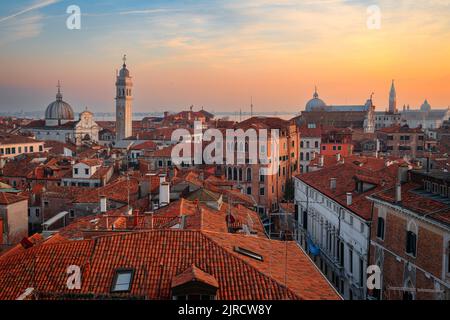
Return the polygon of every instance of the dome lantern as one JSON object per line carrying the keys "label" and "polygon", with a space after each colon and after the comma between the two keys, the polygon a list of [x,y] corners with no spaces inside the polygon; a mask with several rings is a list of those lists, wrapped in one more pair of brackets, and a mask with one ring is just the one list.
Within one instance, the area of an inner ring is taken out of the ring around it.
{"label": "dome lantern", "polygon": [[67,102],[63,101],[63,97],[61,91],[61,86],[58,80],[56,99],[55,101],[49,104],[45,112],[45,120],[47,126],[55,126],[63,124],[68,122],[74,120],[74,113],[72,107]]}
{"label": "dome lantern", "polygon": [[305,110],[308,112],[315,111],[319,111],[327,107],[326,103],[322,100],[320,99],[317,91],[317,87],[315,87],[315,91],[313,95],[313,99],[309,100],[307,104]]}

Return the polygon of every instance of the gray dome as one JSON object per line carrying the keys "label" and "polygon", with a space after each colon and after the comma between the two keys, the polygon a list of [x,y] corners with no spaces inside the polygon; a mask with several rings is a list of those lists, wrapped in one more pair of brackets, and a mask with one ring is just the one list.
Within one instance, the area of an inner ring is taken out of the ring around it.
{"label": "gray dome", "polygon": [[305,110],[308,111],[317,111],[327,107],[326,103],[322,100],[320,99],[316,90],[313,96],[313,99],[309,100],[306,106]]}
{"label": "gray dome", "polygon": [[62,95],[59,88],[58,87],[58,92],[56,96],[56,100],[50,104],[48,106],[45,113],[45,119],[54,120],[73,120],[74,118],[74,113],[72,107],[66,102],[62,100]]}
{"label": "gray dome", "polygon": [[431,107],[427,100],[426,99],[420,108],[421,111],[425,112],[429,112],[431,109]]}
{"label": "gray dome", "polygon": [[123,78],[125,77],[129,77],[130,75],[129,70],[127,69],[125,64],[124,64],[122,69],[120,71],[119,76]]}

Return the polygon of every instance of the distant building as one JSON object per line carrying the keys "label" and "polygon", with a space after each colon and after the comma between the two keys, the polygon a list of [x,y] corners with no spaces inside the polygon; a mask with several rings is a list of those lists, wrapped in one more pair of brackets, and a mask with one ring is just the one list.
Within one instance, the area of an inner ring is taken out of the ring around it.
{"label": "distant building", "polygon": [[67,102],[63,101],[63,97],[60,89],[60,85],[58,85],[58,90],[55,101],[48,105],[45,114],[45,119],[33,121],[21,129],[22,132],[27,132],[31,133],[39,140],[53,140],[63,142],[71,142],[77,145],[81,145],[84,142],[98,142],[98,137],[99,127],[94,120],[93,113],[87,110],[87,109],[80,114],[78,122],[74,120],[74,113],[72,107]]}
{"label": "distant building", "polygon": [[426,99],[421,106],[419,110],[412,110],[407,107],[401,112],[401,123],[406,124],[411,128],[416,128],[420,127],[425,130],[430,129],[435,129],[440,128],[444,121],[449,119],[450,115],[450,108],[440,109],[432,109],[430,105]]}
{"label": "distant building", "polygon": [[312,99],[306,104],[306,108],[299,119],[298,124],[305,124],[310,127],[317,127],[322,126],[341,128],[362,128],[366,132],[374,132],[375,128],[375,107],[372,102],[372,97],[366,101],[366,103],[362,105],[327,105],[324,101],[320,99],[316,89]]}
{"label": "distant building", "polygon": [[338,154],[345,157],[350,156],[353,152],[352,135],[352,131],[348,129],[332,129],[323,132],[321,140],[321,149],[320,154],[325,156],[334,155]]}
{"label": "distant building", "polygon": [[73,166],[71,173],[72,174],[68,176],[61,179],[61,185],[66,186],[92,187],[96,187],[105,186],[111,178],[113,173],[113,166],[102,166],[102,162],[97,159],[86,159],[82,160]]}
{"label": "distant building", "polygon": [[402,126],[396,126],[388,127],[380,129],[377,133],[378,137],[382,142],[385,147],[383,151],[389,155],[396,157],[408,156],[415,158],[422,155],[426,148],[426,139],[424,131],[419,128],[411,128],[406,125]]}
{"label": "distant building", "polygon": [[8,158],[15,157],[21,154],[24,154],[38,152],[44,152],[44,142],[36,140],[32,138],[23,136],[15,135],[0,135],[0,157],[4,158]]}
{"label": "distant building", "polygon": [[298,128],[300,136],[300,153],[299,157],[300,167],[300,173],[311,171],[309,169],[310,163],[316,156],[316,155],[320,154],[321,149],[322,129],[320,128],[309,128],[304,125]]}

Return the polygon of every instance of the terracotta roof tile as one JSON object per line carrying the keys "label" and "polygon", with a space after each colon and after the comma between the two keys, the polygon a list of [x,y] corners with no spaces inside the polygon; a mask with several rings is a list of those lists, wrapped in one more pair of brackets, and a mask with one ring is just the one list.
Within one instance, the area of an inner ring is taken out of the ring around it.
{"label": "terracotta roof tile", "polygon": [[[310,299],[341,299],[300,248],[294,243],[277,243],[273,241],[239,235],[223,235],[218,233],[183,230],[158,230],[160,231],[139,232],[98,237],[91,240],[71,241],[53,244],[40,244],[19,253],[0,258],[0,299],[15,299],[30,287],[35,288],[34,297],[41,299],[92,299],[97,296],[108,297],[135,297],[151,299],[172,299],[171,290],[173,279],[193,265],[215,278],[219,287],[217,291],[217,299],[245,300]],[[130,293],[112,294],[110,292],[116,269],[129,268],[135,270]],[[82,286],[80,291],[67,290],[67,267],[71,265],[79,265],[82,271]],[[238,245],[254,250],[264,256],[264,263],[234,252],[233,248]],[[289,251],[285,265],[285,250]]]}

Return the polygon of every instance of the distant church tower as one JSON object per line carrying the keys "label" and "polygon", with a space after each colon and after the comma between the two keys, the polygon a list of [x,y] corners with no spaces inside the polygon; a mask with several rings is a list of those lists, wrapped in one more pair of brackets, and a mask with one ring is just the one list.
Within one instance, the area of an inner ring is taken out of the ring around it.
{"label": "distant church tower", "polygon": [[396,92],[394,84],[394,80],[392,80],[392,83],[390,91],[389,100],[389,113],[397,113],[396,95]]}
{"label": "distant church tower", "polygon": [[126,55],[124,55],[123,60],[123,64],[122,68],[117,76],[116,85],[116,140],[119,141],[132,135],[132,86],[133,86],[129,72],[129,71],[126,67]]}

